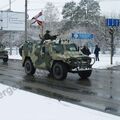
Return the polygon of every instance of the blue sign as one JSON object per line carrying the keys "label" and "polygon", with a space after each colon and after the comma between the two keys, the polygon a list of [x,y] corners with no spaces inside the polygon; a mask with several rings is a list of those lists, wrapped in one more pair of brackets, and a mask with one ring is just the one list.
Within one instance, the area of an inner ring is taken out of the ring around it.
{"label": "blue sign", "polygon": [[119,26],[120,20],[120,19],[106,19],[106,26]]}
{"label": "blue sign", "polygon": [[94,34],[86,33],[72,33],[72,39],[93,39],[94,38]]}

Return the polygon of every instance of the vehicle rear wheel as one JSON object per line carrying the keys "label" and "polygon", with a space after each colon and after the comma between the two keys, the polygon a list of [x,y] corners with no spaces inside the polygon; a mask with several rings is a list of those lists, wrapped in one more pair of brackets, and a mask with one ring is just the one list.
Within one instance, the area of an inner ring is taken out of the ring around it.
{"label": "vehicle rear wheel", "polygon": [[89,71],[81,71],[78,73],[81,78],[86,78],[90,77],[90,76],[92,72],[92,70],[87,70]]}
{"label": "vehicle rear wheel", "polygon": [[61,62],[57,62],[53,65],[52,69],[52,73],[54,78],[58,80],[64,80],[67,76],[67,68],[65,64]]}
{"label": "vehicle rear wheel", "polygon": [[8,54],[6,58],[3,58],[3,62],[7,63],[8,59]]}
{"label": "vehicle rear wheel", "polygon": [[33,64],[30,59],[28,59],[25,61],[25,65],[24,68],[25,66],[25,71],[27,75],[33,75],[35,73],[36,69],[33,65]]}

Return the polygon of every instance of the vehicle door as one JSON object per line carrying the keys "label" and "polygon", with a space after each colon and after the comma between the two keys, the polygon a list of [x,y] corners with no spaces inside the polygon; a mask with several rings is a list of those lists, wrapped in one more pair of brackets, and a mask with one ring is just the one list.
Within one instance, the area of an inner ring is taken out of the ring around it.
{"label": "vehicle door", "polygon": [[42,53],[42,57],[44,61],[45,65],[45,69],[50,70],[50,63],[51,59],[50,52],[50,47],[46,45],[46,46],[43,47],[42,50],[43,48]]}

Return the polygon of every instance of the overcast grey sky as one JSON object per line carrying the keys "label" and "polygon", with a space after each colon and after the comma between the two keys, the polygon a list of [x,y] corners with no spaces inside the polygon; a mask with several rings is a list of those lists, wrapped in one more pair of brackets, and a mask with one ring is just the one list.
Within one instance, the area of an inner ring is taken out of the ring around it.
{"label": "overcast grey sky", "polygon": [[[72,0],[28,0],[28,13],[30,16],[31,17],[37,14],[39,10],[40,12],[44,7],[47,2],[53,2],[55,6],[59,8],[60,11],[62,7],[65,3],[65,2],[69,2]],[[100,1],[100,5],[102,14],[109,15],[113,14],[115,13],[120,14],[120,0],[97,0]],[[19,11],[24,12],[24,10],[25,0],[11,0],[12,2],[12,3],[11,7],[13,11]],[[0,10],[5,10],[9,8],[9,0],[0,0]],[[78,2],[81,0],[74,0],[72,1]]]}

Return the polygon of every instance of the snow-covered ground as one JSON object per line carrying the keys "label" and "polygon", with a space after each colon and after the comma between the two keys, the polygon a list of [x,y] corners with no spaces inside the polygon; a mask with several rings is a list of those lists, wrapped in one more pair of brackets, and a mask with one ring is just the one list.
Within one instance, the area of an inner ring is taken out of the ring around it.
{"label": "snow-covered ground", "polygon": [[[120,117],[106,113],[105,113],[91,109],[80,106],[79,106],[65,102],[56,100],[51,98],[46,97],[28,92],[21,90],[12,88],[12,87],[7,86],[0,84],[0,119],[3,120],[120,120]],[[110,55],[107,54],[107,55],[100,54],[100,61],[95,62],[93,68],[98,68],[103,69],[107,67],[111,67],[110,62]],[[120,65],[120,59],[119,55],[115,55],[113,59],[113,65]],[[9,59],[21,59],[21,58],[18,54],[16,55],[9,55]]]}
{"label": "snow-covered ground", "polygon": [[106,113],[105,113],[87,108],[69,103],[63,101],[59,101],[51,98],[46,97],[21,90],[16,89],[0,84],[0,119],[3,120],[120,120],[120,117]]}
{"label": "snow-covered ground", "polygon": [[22,60],[21,56],[17,54],[18,55],[15,54],[13,55],[9,55],[9,59],[13,59]]}
{"label": "snow-covered ground", "polygon": [[[113,59],[113,63],[111,66],[110,54],[100,54],[99,59],[100,57],[100,61],[96,61],[94,65],[93,64],[93,68],[104,69],[110,67],[116,66],[120,65],[120,54],[118,55],[119,54],[114,55]],[[94,56],[93,54],[92,56]]]}

